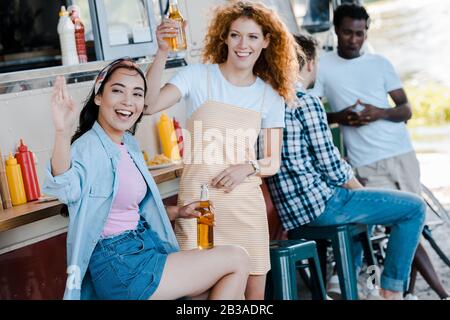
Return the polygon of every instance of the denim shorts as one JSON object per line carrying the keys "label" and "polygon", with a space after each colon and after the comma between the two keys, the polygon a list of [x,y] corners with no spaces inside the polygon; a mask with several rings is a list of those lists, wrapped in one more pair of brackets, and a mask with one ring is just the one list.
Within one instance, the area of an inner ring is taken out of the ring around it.
{"label": "denim shorts", "polygon": [[157,234],[151,230],[146,222],[141,220],[135,230],[125,232],[113,237],[101,239],[96,246],[90,260],[89,269],[95,290],[100,299],[109,300],[147,300],[154,292],[157,288],[161,279],[164,267],[168,254],[163,247]]}

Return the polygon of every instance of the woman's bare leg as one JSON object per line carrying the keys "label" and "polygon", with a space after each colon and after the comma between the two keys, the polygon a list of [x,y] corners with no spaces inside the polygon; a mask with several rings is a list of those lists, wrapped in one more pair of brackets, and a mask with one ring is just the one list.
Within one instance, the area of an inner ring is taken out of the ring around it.
{"label": "woman's bare leg", "polygon": [[[410,280],[407,292],[405,293],[408,294],[408,293],[413,295],[414,293],[415,285],[418,271],[416,267],[415,266],[414,261],[411,268]],[[417,252],[416,253],[417,255]]]}
{"label": "woman's bare leg", "polygon": [[[421,243],[419,244],[414,257],[413,264],[428,284],[438,295],[441,299],[449,296],[442,283],[434,267],[428,254],[425,249]],[[414,290],[414,286],[410,286],[409,290],[412,291]]]}
{"label": "woman's bare leg", "polygon": [[245,292],[245,296],[246,300],[264,300],[265,296],[266,275],[250,275],[247,282],[247,286]]}
{"label": "woman's bare leg", "polygon": [[205,292],[209,291],[208,299],[242,299],[249,270],[249,258],[246,251],[242,248],[235,246],[217,246],[208,250],[194,250],[177,252],[169,255],[158,288],[150,298],[151,300],[172,299],[176,299],[185,296],[196,296],[201,297]]}

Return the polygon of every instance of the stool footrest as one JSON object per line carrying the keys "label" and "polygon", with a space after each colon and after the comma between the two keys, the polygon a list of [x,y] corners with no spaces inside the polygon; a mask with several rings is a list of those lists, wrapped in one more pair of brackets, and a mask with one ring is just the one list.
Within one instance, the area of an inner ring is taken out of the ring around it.
{"label": "stool footrest", "polygon": [[[367,225],[357,224],[343,224],[345,225],[325,226],[301,226],[288,232],[289,239],[302,239],[299,241],[310,240],[331,240],[331,244],[333,249],[343,299],[354,300],[358,299],[356,271],[355,270],[355,262],[353,256],[353,244],[354,240],[361,241],[364,252],[369,264],[375,265],[376,261],[373,254],[372,245],[369,237]],[[326,269],[321,272],[325,273]],[[322,258],[322,262],[326,258]]]}
{"label": "stool footrest", "polygon": [[[275,240],[270,242],[270,253],[272,268],[271,273],[274,290],[274,299],[293,300],[298,299],[297,288],[297,268],[309,267],[314,290],[313,296],[320,299],[326,299],[326,293],[324,287],[318,255],[315,241],[305,240]],[[308,260],[308,264],[301,263],[304,260]]]}

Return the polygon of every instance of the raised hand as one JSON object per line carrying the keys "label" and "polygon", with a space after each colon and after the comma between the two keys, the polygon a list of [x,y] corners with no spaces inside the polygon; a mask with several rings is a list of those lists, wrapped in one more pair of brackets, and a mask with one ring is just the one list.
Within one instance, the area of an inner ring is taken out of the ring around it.
{"label": "raised hand", "polygon": [[178,31],[178,25],[175,21],[168,19],[164,19],[160,25],[159,24],[156,30],[156,34],[158,45],[159,50],[164,51],[166,52],[171,50],[169,43],[163,38],[167,38],[176,37]]}
{"label": "raised hand", "polygon": [[73,99],[69,96],[66,85],[64,76],[58,76],[55,81],[54,86],[53,93],[51,99],[52,116],[55,129],[57,133],[62,133],[70,135],[73,131],[74,126],[77,122],[80,110],[76,105]]}
{"label": "raised hand", "polygon": [[[173,20],[169,19],[164,19],[161,24],[157,27],[156,32],[156,36],[159,50],[167,52],[171,50],[171,48],[169,44],[164,38],[172,38],[177,36],[178,32],[178,23]],[[183,23],[183,27],[185,30],[187,23],[185,20]]]}

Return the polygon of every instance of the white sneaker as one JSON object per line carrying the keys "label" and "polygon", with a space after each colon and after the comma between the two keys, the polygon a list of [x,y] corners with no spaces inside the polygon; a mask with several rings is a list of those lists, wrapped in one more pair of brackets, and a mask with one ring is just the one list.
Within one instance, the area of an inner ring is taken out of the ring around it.
{"label": "white sneaker", "polygon": [[374,289],[373,291],[372,289],[366,299],[367,300],[404,300],[402,292],[398,292],[392,295],[388,298],[383,297],[380,293],[380,290],[378,289]]}
{"label": "white sneaker", "polygon": [[326,289],[327,293],[327,295],[333,299],[341,299],[341,292],[339,284],[339,280],[337,275],[332,275],[327,283]]}
{"label": "white sneaker", "polygon": [[392,294],[390,298],[383,298],[386,300],[404,300],[403,295],[403,293],[401,292],[399,292],[397,293],[393,295]]}
{"label": "white sneaker", "polygon": [[409,293],[403,297],[403,300],[419,300],[418,296],[414,295],[410,293]]}
{"label": "white sneaker", "polygon": [[366,298],[370,293],[371,289],[369,289],[366,282],[366,278],[363,276],[359,275],[357,283],[358,297],[359,300],[365,300]]}
{"label": "white sneaker", "polygon": [[[326,292],[327,290],[327,295],[333,299],[334,300],[340,300],[342,299],[342,295],[339,283],[339,279],[337,275],[332,275],[327,283]],[[362,284],[358,281],[357,285],[358,293],[358,298],[359,300],[363,300],[366,298],[367,294],[362,288]]]}
{"label": "white sneaker", "polygon": [[380,294],[379,289],[373,289],[372,291],[371,289],[367,295],[364,300],[385,300]]}

